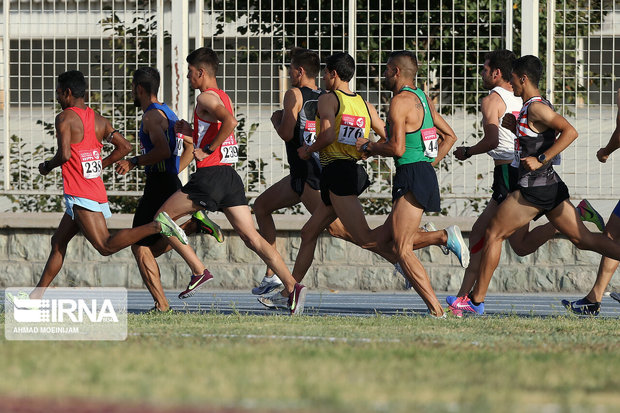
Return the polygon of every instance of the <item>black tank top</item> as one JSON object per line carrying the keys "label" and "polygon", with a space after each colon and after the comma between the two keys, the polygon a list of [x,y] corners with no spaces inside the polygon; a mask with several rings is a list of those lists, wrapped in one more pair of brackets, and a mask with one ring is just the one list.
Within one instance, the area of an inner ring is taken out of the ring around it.
{"label": "black tank top", "polygon": [[321,88],[314,90],[307,87],[298,88],[302,95],[303,103],[297,119],[292,139],[286,142],[286,149],[288,161],[291,169],[291,175],[295,176],[298,172],[308,170],[307,162],[314,162],[318,165],[319,163],[318,152],[314,152],[312,157],[307,161],[300,159],[296,150],[302,146],[304,142],[310,145],[314,142],[316,127],[316,116],[319,96],[325,93]]}

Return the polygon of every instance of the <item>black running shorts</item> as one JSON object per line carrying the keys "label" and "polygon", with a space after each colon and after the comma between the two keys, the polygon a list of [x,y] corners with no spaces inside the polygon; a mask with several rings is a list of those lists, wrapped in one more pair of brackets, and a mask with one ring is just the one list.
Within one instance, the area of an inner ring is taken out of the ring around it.
{"label": "black running shorts", "polygon": [[519,187],[520,191],[524,199],[538,208],[542,211],[533,219],[536,220],[542,216],[551,211],[561,204],[570,197],[568,189],[564,182],[562,181],[550,185],[531,187]]}
{"label": "black running shorts", "polygon": [[348,196],[352,195],[359,196],[370,184],[368,176],[363,166],[352,160],[335,160],[322,168],[320,187],[322,200],[325,205],[331,205],[330,192],[340,196]]}
{"label": "black running shorts", "polygon": [[191,176],[189,182],[181,189],[183,193],[188,194],[189,199],[209,211],[221,211],[225,208],[243,205],[247,205],[247,200],[243,183],[240,176],[231,166],[225,165],[218,165],[200,168]]}
{"label": "black running shorts", "polygon": [[392,197],[393,203],[399,198],[410,192],[412,193],[417,202],[423,206],[425,212],[440,212],[440,196],[437,178],[435,171],[430,162],[423,161],[397,166],[393,181]]}
{"label": "black running shorts", "polygon": [[499,205],[508,197],[509,193],[517,189],[518,185],[519,170],[509,164],[505,164],[501,165],[496,165],[493,172],[492,197]]}
{"label": "black running shorts", "polygon": [[[147,175],[143,194],[136,209],[132,226],[135,227],[150,223],[154,220],[156,213],[169,197],[182,187],[181,183],[177,175],[166,172],[152,172]],[[161,234],[156,234],[144,238],[135,244],[143,246],[151,246],[161,238]]]}

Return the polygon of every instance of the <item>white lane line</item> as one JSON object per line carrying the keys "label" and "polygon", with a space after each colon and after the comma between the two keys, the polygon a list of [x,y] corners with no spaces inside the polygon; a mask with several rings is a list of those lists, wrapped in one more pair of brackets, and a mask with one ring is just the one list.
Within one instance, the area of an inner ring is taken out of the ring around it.
{"label": "white lane line", "polygon": [[[349,343],[401,343],[401,340],[397,339],[382,339],[360,338],[332,337],[310,336],[296,336],[274,335],[259,335],[249,334],[245,335],[229,334],[202,334],[180,333],[178,334],[173,334],[173,336],[194,338],[192,337],[207,338],[230,338],[253,339],[268,339],[272,340],[276,339],[285,340],[312,341],[323,341]],[[148,333],[129,333],[129,336],[151,336],[158,337],[170,334]]]}

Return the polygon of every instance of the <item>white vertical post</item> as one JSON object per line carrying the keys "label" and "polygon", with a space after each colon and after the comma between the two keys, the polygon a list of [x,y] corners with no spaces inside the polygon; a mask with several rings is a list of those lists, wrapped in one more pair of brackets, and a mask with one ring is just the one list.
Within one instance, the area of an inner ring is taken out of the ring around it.
{"label": "white vertical post", "polygon": [[[187,78],[188,66],[186,58],[189,53],[189,0],[175,0],[175,8],[173,13],[171,10],[171,47],[172,69],[172,108],[179,118],[187,120],[191,123],[191,117],[189,111],[189,83]],[[183,183],[187,182],[188,176],[187,169],[181,173],[180,178]]]}
{"label": "white vertical post", "polygon": [[[356,5],[356,0],[349,0],[348,3],[349,4],[348,9],[349,13],[348,18],[348,53],[353,57],[357,65],[356,52],[356,12],[357,14]],[[354,75],[350,82],[350,86],[353,91],[357,90],[356,85],[356,76]]]}
{"label": "white vertical post", "polygon": [[10,51],[10,39],[9,35],[10,15],[10,1],[5,0],[3,3],[4,30],[3,37],[3,78],[4,82],[3,86],[4,90],[4,105],[3,109],[4,123],[3,127],[4,151],[4,189],[8,191],[10,188],[10,126],[9,116],[10,96],[10,69],[9,65]]}
{"label": "white vertical post", "polygon": [[546,97],[552,104],[554,100],[554,76],[555,54],[555,0],[547,0],[547,27],[546,66]]}
{"label": "white vertical post", "polygon": [[521,56],[530,55],[539,56],[539,47],[538,42],[540,34],[539,27],[539,16],[540,12],[539,5],[539,0],[523,0],[521,9],[522,11],[522,20],[521,24],[522,28],[522,33]]}
{"label": "white vertical post", "polygon": [[166,77],[164,71],[164,0],[157,0],[156,7],[157,32],[156,33],[156,61],[157,69],[160,74],[159,100],[164,101],[165,94],[163,89],[166,84]]}
{"label": "white vertical post", "polygon": [[196,20],[197,26],[195,44],[196,48],[204,47],[204,37],[203,28],[204,20],[203,22],[204,4],[204,0],[196,0],[196,6],[195,10],[196,14]]}
{"label": "white vertical post", "polygon": [[505,46],[507,50],[513,50],[513,26],[514,22],[513,17],[513,0],[506,0],[506,6],[505,4],[506,14],[506,46]]}

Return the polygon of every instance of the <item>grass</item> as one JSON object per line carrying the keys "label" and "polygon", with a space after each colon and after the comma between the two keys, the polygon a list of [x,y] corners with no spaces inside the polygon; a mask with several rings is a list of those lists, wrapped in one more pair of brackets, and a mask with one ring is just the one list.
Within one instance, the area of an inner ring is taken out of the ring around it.
{"label": "grass", "polygon": [[147,402],[162,406],[232,406],[314,411],[389,412],[478,410],[487,411],[579,411],[596,407],[601,411],[614,410],[620,403],[620,319],[583,319],[565,316],[548,318],[496,317],[436,320],[419,317],[297,317],[175,313],[167,315],[129,315],[129,338],[124,342],[32,342],[0,341],[0,395],[54,397],[73,397],[112,401]]}

